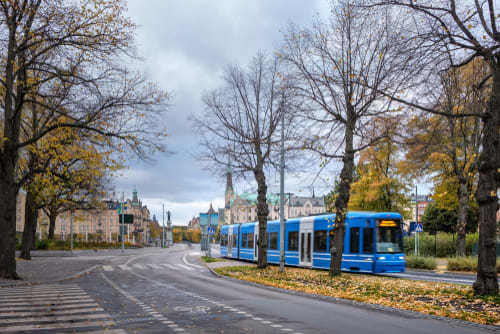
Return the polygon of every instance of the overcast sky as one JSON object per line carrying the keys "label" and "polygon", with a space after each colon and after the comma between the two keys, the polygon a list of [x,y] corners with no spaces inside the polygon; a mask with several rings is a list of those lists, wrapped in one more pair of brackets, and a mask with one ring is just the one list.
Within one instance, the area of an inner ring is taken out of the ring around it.
{"label": "overcast sky", "polygon": [[[152,164],[133,160],[129,169],[124,171],[123,176],[115,180],[116,193],[131,198],[134,184],[137,188],[139,197],[162,222],[162,204],[172,212],[173,224],[185,226],[192,217],[208,209],[210,202],[215,208],[224,206],[225,180],[217,179],[206,171],[193,157],[200,148],[198,139],[188,120],[189,115],[202,111],[201,98],[203,91],[220,87],[222,69],[230,63],[248,64],[249,60],[260,50],[272,53],[281,40],[280,29],[292,22],[307,27],[315,15],[327,16],[329,11],[328,0],[129,0],[128,6],[131,19],[138,25],[137,36],[138,53],[145,59],[141,65],[149,79],[158,83],[160,87],[172,93],[172,105],[165,118],[165,125],[169,134],[167,145],[172,155],[155,155]],[[289,179],[284,191],[297,193],[301,185]],[[279,177],[271,176],[269,180],[271,191],[279,191]],[[239,183],[236,187],[237,192],[249,190],[250,186]],[[300,194],[309,195],[311,190],[303,190]],[[324,190],[316,190],[321,195]]]}

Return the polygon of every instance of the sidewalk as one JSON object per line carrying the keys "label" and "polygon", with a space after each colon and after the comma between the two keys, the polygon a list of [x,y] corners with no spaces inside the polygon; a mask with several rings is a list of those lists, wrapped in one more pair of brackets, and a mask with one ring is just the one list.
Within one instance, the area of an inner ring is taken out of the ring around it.
{"label": "sidewalk", "polygon": [[17,262],[16,270],[18,274],[22,279],[20,280],[11,280],[0,278],[0,287],[4,286],[30,284],[42,282],[57,281],[64,280],[76,275],[81,274],[95,266],[107,262],[102,259],[80,259],[75,256],[70,257],[65,256],[54,257],[34,257],[28,261],[16,258]]}
{"label": "sidewalk", "polygon": [[[140,249],[125,249],[125,255],[122,255],[121,249],[113,249],[99,250],[96,252],[92,250],[60,251],[32,251],[32,260],[27,261],[16,257],[17,266],[16,267],[17,274],[21,277],[21,280],[11,280],[0,278],[0,287],[6,286],[32,284],[43,282],[55,282],[78,277],[92,270],[98,265],[114,263],[122,263],[134,256],[143,256],[152,253],[165,251],[158,248],[144,248]],[[172,247],[171,250],[176,250],[176,247]]]}

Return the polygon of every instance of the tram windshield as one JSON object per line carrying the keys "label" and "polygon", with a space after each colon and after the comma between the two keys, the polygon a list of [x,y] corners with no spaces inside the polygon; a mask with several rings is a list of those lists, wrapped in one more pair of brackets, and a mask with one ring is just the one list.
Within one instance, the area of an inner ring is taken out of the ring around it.
{"label": "tram windshield", "polygon": [[377,253],[399,253],[403,252],[403,237],[402,232],[399,221],[390,221],[384,220],[379,222],[378,223],[376,237],[376,249]]}

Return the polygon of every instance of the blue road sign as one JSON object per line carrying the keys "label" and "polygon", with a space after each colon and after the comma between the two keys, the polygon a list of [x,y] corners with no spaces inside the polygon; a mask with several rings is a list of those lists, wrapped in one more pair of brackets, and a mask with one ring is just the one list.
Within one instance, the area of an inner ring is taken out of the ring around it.
{"label": "blue road sign", "polygon": [[207,234],[210,235],[214,235],[215,233],[215,227],[213,226],[207,226]]}
{"label": "blue road sign", "polygon": [[415,232],[423,232],[423,225],[421,224],[417,224],[415,228]]}

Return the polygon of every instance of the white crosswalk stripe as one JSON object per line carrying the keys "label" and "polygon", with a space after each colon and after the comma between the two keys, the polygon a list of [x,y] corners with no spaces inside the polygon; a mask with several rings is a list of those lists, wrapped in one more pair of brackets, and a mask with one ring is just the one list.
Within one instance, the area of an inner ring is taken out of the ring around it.
{"label": "white crosswalk stripe", "polygon": [[193,271],[194,270],[196,269],[190,267],[186,265],[180,264],[175,264],[178,266],[187,270]]}
{"label": "white crosswalk stripe", "polygon": [[172,270],[176,270],[174,271],[180,270],[172,265],[168,264],[162,264],[162,266],[166,266],[164,267],[168,268]]}
{"label": "white crosswalk stripe", "polygon": [[99,334],[99,333],[118,334],[127,333],[121,329],[103,330],[107,326],[114,326],[115,322],[111,318],[89,295],[76,284],[62,284],[60,285],[49,285],[27,286],[12,288],[0,288],[0,333],[27,332],[42,332],[46,333],[58,330],[58,333],[78,331],[78,333]]}
{"label": "white crosswalk stripe", "polygon": [[104,265],[102,266],[105,271],[114,271],[113,267],[109,265]]}

